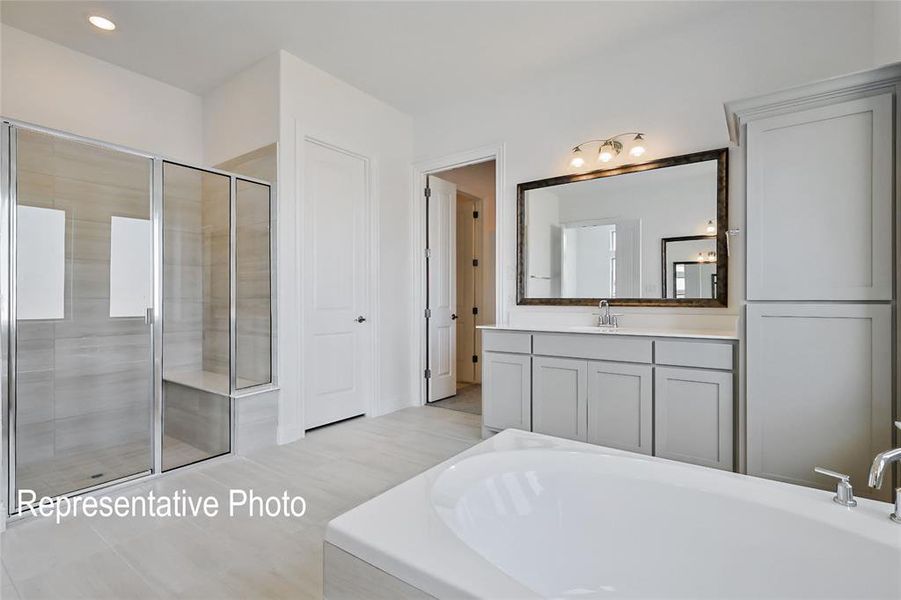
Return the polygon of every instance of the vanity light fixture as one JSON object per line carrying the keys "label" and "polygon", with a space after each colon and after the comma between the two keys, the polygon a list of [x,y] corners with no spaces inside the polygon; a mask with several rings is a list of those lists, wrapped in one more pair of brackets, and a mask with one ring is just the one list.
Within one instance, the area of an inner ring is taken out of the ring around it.
{"label": "vanity light fixture", "polygon": [[713,220],[709,220],[706,226],[706,231],[709,235],[710,234],[716,233],[716,226]]}
{"label": "vanity light fixture", "polygon": [[573,151],[573,156],[569,164],[574,168],[580,168],[586,163],[582,155],[582,152],[580,148],[576,147]]}
{"label": "vanity light fixture", "polygon": [[99,29],[106,31],[112,31],[116,29],[115,23],[109,19],[98,15],[92,15],[88,17],[88,20],[91,24]]}
{"label": "vanity light fixture", "polygon": [[631,156],[637,158],[641,156],[645,153],[646,149],[644,145],[644,139],[643,134],[639,133],[635,136],[633,141],[633,145],[629,152]]}
{"label": "vanity light fixture", "polygon": [[583,142],[572,148],[572,157],[570,163],[571,167],[576,168],[580,168],[585,165],[585,160],[582,153],[583,146],[594,144],[599,144],[597,158],[598,162],[607,163],[614,159],[621,154],[625,146],[621,139],[628,136],[633,136],[629,151],[629,155],[635,158],[641,157],[646,151],[646,147],[644,133],[638,132],[626,132],[607,138],[590,140]]}

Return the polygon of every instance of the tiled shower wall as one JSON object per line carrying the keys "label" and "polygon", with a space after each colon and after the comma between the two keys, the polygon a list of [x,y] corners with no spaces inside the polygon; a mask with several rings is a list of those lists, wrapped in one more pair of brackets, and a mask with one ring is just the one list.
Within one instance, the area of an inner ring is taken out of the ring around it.
{"label": "tiled shower wall", "polygon": [[[24,130],[18,130],[18,205],[65,210],[65,255],[64,318],[17,321],[17,462],[21,488],[31,485],[49,493],[63,493],[92,477],[98,483],[150,468],[151,386],[151,332],[142,317],[109,317],[111,216],[150,219],[149,160]],[[104,452],[116,457],[114,461],[94,460]],[[88,457],[73,464],[73,457]]]}
{"label": "tiled shower wall", "polygon": [[215,175],[204,175],[202,190],[202,247],[204,266],[202,285],[203,309],[203,330],[202,367],[205,372],[229,375],[229,308],[230,300],[229,277],[230,273],[229,238],[229,180]]}
{"label": "tiled shower wall", "polygon": [[[269,191],[263,186],[239,180],[236,200],[237,222],[237,236],[236,245],[237,255],[236,316],[237,350],[236,363],[239,388],[271,381],[271,366],[270,353],[275,334],[275,328],[271,318],[272,312],[270,289],[270,232],[274,230],[274,215],[269,212]],[[275,182],[277,171],[277,158],[276,145],[272,144],[219,165],[222,169],[264,181]]]}

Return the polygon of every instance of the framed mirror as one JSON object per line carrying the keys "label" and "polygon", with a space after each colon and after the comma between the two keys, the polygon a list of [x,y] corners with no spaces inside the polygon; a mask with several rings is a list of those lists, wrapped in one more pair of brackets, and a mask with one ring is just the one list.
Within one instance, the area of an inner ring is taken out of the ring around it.
{"label": "framed mirror", "polygon": [[646,163],[522,183],[517,186],[517,303],[521,305],[596,305],[604,298],[612,305],[727,307],[727,149],[716,150],[665,158]]}

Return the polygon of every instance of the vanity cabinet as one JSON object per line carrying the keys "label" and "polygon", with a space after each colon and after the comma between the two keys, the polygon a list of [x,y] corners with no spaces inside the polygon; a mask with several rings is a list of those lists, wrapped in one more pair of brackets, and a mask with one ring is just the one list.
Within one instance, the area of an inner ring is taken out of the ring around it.
{"label": "vanity cabinet", "polygon": [[733,392],[735,344],[734,340],[662,339],[637,335],[547,332],[526,332],[484,329],[483,347],[510,350],[517,352],[484,352],[483,383],[483,432],[484,436],[509,427],[727,470],[733,470]]}
{"label": "vanity cabinet", "polygon": [[653,370],[652,366],[599,361],[589,361],[587,365],[588,374],[587,425],[587,441],[599,445],[645,454],[652,455],[653,401]]}
{"label": "vanity cabinet", "polygon": [[490,402],[483,402],[483,428],[497,431],[509,428],[531,431],[531,386],[532,378],[531,367],[532,357],[526,354],[486,351],[483,355],[483,398],[491,398]]}
{"label": "vanity cabinet", "polygon": [[729,372],[689,368],[657,367],[655,371],[655,456],[727,470],[733,470],[733,374]]}
{"label": "vanity cabinet", "polygon": [[536,432],[579,441],[587,441],[588,362],[576,359],[536,356],[532,363],[533,390],[532,403],[532,430]]}

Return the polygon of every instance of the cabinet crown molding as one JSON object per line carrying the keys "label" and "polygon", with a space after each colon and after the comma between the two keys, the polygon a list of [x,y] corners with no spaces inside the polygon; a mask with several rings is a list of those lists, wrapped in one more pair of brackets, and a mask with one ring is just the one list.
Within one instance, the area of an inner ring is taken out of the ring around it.
{"label": "cabinet crown molding", "polygon": [[741,125],[749,121],[807,107],[834,102],[840,99],[867,96],[887,91],[896,91],[901,83],[901,62],[876,68],[834,77],[812,83],[791,87],[775,92],[743,99],[725,102],[724,109],[731,142],[741,145]]}

